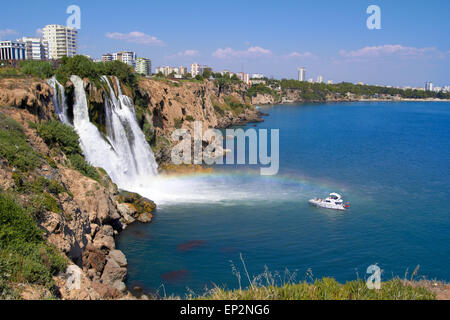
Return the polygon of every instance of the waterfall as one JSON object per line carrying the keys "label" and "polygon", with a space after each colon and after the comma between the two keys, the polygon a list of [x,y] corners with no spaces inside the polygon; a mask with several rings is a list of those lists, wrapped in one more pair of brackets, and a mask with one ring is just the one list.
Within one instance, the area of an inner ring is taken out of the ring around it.
{"label": "waterfall", "polygon": [[57,114],[61,122],[66,124],[70,124],[67,110],[67,106],[65,92],[64,87],[57,81],[55,76],[54,76],[46,81],[51,86],[54,91],[53,99],[53,103],[55,107],[55,111]]}
{"label": "waterfall", "polygon": [[157,173],[157,165],[153,154],[137,122],[133,104],[131,99],[119,93],[117,98],[107,76],[101,79],[110,87],[110,97],[105,97],[106,135],[102,134],[89,118],[89,113],[83,80],[77,76],[70,76],[75,89],[74,120],[73,125],[80,137],[80,144],[87,161],[94,166],[104,168],[119,188],[131,191],[141,190]]}

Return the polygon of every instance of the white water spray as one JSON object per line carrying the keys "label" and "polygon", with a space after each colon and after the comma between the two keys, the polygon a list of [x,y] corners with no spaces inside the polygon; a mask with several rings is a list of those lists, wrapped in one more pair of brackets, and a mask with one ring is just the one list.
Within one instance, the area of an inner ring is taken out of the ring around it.
{"label": "white water spray", "polygon": [[[105,124],[106,132],[102,133],[90,120],[89,112],[83,80],[77,76],[71,76],[70,80],[74,85],[75,102],[73,108],[73,126],[80,137],[80,145],[87,161],[94,166],[103,168],[120,189],[136,192],[154,201],[160,206],[175,203],[220,203],[228,205],[236,201],[263,201],[273,197],[279,200],[298,197],[298,187],[286,189],[287,186],[283,186],[276,182],[271,184],[269,180],[261,181],[260,175],[254,175],[243,179],[242,173],[235,174],[183,177],[178,178],[158,176],[155,158],[137,122],[134,106],[132,100],[123,94],[118,79],[115,78],[118,93],[117,97],[108,77],[102,77],[102,81],[109,87],[109,97],[105,97]],[[61,121],[70,125],[67,113],[67,105],[63,87],[54,79],[50,79],[49,84],[55,89],[54,102],[56,111]]]}

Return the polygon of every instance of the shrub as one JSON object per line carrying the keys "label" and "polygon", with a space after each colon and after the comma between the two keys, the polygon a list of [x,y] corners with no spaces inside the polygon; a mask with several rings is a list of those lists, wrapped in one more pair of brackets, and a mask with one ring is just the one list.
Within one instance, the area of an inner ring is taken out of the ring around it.
{"label": "shrub", "polygon": [[95,168],[86,162],[83,156],[82,151],[79,145],[79,137],[76,131],[71,127],[56,120],[41,123],[38,127],[38,133],[50,147],[60,147],[62,151],[66,154],[73,167],[84,175],[98,181],[100,180],[99,174]]}
{"label": "shrub", "polygon": [[51,147],[61,147],[62,151],[67,154],[82,153],[79,144],[79,137],[75,130],[71,127],[62,123],[57,120],[51,120],[53,121],[45,122],[41,123],[38,127],[38,133],[41,138]]}
{"label": "shrub", "polygon": [[20,62],[20,68],[21,72],[27,75],[30,75],[38,77],[42,79],[47,79],[51,77],[55,74],[53,67],[51,63],[46,61],[38,61],[29,60],[25,61]]}
{"label": "shrub", "polygon": [[22,171],[28,171],[34,169],[40,162],[39,156],[31,147],[28,143],[26,136],[21,125],[11,118],[9,118],[0,113],[0,157],[6,158],[11,166],[15,167]]}
{"label": "shrub", "polygon": [[175,118],[174,121],[174,126],[176,129],[180,129],[181,128],[183,123],[183,119],[181,118]]}
{"label": "shrub", "polygon": [[9,282],[27,282],[50,286],[53,284],[52,276],[66,268],[66,259],[58,252],[56,248],[46,243],[43,237],[43,233],[37,226],[31,215],[10,197],[0,193],[0,259],[2,272],[9,274]]}
{"label": "shrub", "polygon": [[83,156],[80,154],[69,154],[68,157],[73,167],[84,175],[97,181],[100,181],[100,176],[96,168],[87,163]]}
{"label": "shrub", "polygon": [[190,115],[189,115],[187,116],[186,117],[186,121],[192,122],[196,120]]}

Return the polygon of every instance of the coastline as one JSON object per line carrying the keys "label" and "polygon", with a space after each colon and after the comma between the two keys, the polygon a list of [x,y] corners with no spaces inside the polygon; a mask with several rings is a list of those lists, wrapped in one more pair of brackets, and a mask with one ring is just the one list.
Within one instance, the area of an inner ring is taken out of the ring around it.
{"label": "coastline", "polygon": [[304,101],[306,100],[292,101],[285,101],[270,103],[258,103],[254,104],[256,107],[261,106],[267,106],[284,105],[305,104],[312,103],[310,104],[333,103],[358,102],[445,102],[450,102],[450,99],[412,99],[408,98],[402,99],[366,99],[363,98],[359,99],[347,99],[337,100],[331,99],[333,100],[318,101],[312,100]]}

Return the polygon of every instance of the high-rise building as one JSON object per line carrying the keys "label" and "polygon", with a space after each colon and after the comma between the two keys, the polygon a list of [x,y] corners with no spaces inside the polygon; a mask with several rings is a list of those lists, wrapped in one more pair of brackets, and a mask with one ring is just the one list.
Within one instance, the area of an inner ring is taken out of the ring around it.
{"label": "high-rise building", "polygon": [[323,76],[318,76],[317,81],[317,83],[323,83]]}
{"label": "high-rise building", "polygon": [[246,84],[250,84],[250,74],[246,73],[244,76],[244,81]]}
{"label": "high-rise building", "polygon": [[113,55],[109,53],[105,54],[103,54],[102,57],[102,62],[108,62],[113,61]]}
{"label": "high-rise building", "polygon": [[136,66],[136,54],[135,52],[127,51],[122,51],[120,52],[114,53],[112,54],[114,62],[115,60],[120,61],[129,65],[133,67],[134,69]]}
{"label": "high-rise building", "polygon": [[185,76],[187,73],[187,68],[183,66],[181,66],[177,69],[179,70],[178,74],[182,76]]}
{"label": "high-rise building", "polygon": [[306,81],[306,69],[303,67],[299,68],[298,69],[298,81]]}
{"label": "high-rise building", "polygon": [[48,25],[43,28],[43,41],[48,47],[48,58],[56,60],[61,58],[65,56],[70,57],[74,57],[77,53],[77,43],[78,31],[73,28],[60,25]]}
{"label": "high-rise building", "polygon": [[0,60],[25,60],[26,58],[26,48],[25,43],[17,41],[16,42],[12,41],[0,41]]}
{"label": "high-rise building", "polygon": [[425,90],[428,91],[433,91],[433,83],[431,82],[426,82],[425,85]]}
{"label": "high-rise building", "polygon": [[135,69],[138,74],[142,74],[146,76],[150,76],[151,74],[151,60],[147,58],[143,58],[141,57],[136,59],[136,67]]}
{"label": "high-rise building", "polygon": [[16,40],[25,44],[26,53],[26,59],[29,60],[47,60],[48,58],[48,44],[44,42],[41,38],[26,37]]}
{"label": "high-rise building", "polygon": [[198,63],[195,63],[191,64],[190,72],[192,77],[194,77],[202,73],[200,70],[201,69],[199,64]]}

